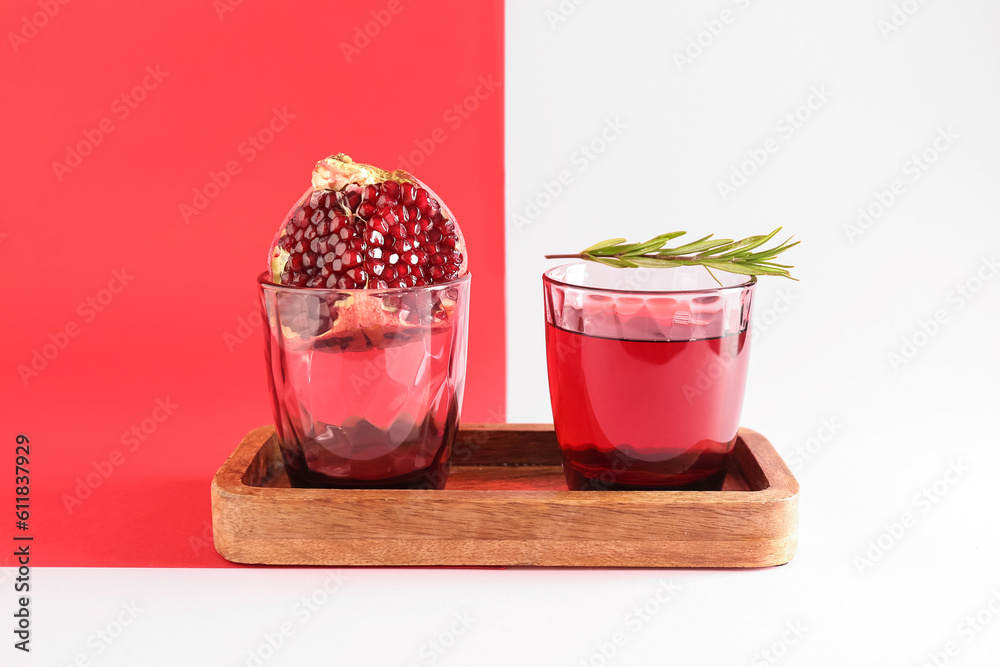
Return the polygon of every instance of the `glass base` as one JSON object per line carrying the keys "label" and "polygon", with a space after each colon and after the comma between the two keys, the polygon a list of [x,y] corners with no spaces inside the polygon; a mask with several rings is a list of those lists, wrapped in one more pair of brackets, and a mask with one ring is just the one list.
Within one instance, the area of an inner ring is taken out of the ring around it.
{"label": "glass base", "polygon": [[704,478],[692,482],[672,483],[669,475],[662,476],[659,480],[651,479],[649,484],[626,484],[587,477],[579,472],[564,465],[563,467],[568,488],[577,491],[721,491],[728,471],[726,467]]}
{"label": "glass base", "polygon": [[443,489],[447,480],[450,466],[450,461],[440,461],[425,469],[402,476],[375,480],[363,480],[339,478],[333,478],[323,474],[307,470],[303,471],[290,468],[286,469],[292,488],[358,489]]}

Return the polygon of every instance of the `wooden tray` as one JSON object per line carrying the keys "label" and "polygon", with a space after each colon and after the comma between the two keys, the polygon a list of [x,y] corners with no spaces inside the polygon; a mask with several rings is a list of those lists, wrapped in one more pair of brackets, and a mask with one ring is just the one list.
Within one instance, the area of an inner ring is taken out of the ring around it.
{"label": "wooden tray", "polygon": [[572,566],[595,567],[763,567],[787,563],[796,550],[798,484],[771,444],[760,433],[740,428],[732,468],[722,491],[567,491],[559,461],[559,451],[551,425],[475,424],[461,426],[454,450],[452,471],[445,490],[338,490],[289,488],[273,427],[260,427],[249,433],[212,480],[213,535],[217,551],[230,561],[253,564],[356,566]]}

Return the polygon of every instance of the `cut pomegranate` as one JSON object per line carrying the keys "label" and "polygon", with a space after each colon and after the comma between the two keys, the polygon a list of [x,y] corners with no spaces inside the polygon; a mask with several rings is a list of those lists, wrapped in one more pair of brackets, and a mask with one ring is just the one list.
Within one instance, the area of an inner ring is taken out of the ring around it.
{"label": "cut pomegranate", "polygon": [[320,161],[313,170],[311,187],[295,205],[281,226],[272,244],[269,258],[271,279],[275,283],[299,287],[350,289],[411,288],[453,281],[466,273],[467,261],[462,234],[449,210],[431,190],[404,170],[389,172],[372,166],[356,163],[347,155],[338,154]]}

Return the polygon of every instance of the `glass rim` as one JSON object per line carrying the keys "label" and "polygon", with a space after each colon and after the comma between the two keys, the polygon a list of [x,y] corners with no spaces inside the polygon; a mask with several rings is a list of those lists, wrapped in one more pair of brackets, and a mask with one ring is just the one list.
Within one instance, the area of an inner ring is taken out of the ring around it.
{"label": "glass rim", "polygon": [[257,276],[257,282],[262,289],[270,289],[277,292],[290,292],[308,294],[317,294],[325,292],[332,292],[369,295],[378,294],[399,294],[410,292],[452,287],[467,283],[471,278],[472,274],[469,270],[462,276],[448,282],[404,288],[400,287],[393,288],[367,289],[351,289],[331,287],[303,287],[279,284],[270,281],[271,272],[263,271]]}
{"label": "glass rim", "polygon": [[[557,266],[543,272],[543,282],[574,289],[613,294],[629,294],[653,296],[660,295],[664,296],[684,294],[716,294],[730,291],[741,290],[755,286],[758,281],[755,275],[746,276],[747,280],[735,285],[696,289],[658,290],[642,290],[587,286],[574,284],[555,278],[550,275],[553,271],[569,266],[586,265],[594,264],[595,262],[581,261]],[[672,267],[668,268],[649,268],[654,271],[670,270],[683,267]]]}

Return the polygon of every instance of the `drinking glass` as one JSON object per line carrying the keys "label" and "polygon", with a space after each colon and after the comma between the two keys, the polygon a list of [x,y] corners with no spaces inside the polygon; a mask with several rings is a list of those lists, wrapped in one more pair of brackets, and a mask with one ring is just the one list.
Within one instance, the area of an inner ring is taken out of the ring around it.
{"label": "drinking glass", "polygon": [[258,278],[265,325],[265,351],[273,412],[286,469],[292,486],[334,488],[443,488],[449,471],[451,453],[460,417],[465,377],[470,275],[444,284],[404,289],[352,290],[289,287],[272,283],[267,272]]}
{"label": "drinking glass", "polygon": [[640,490],[721,489],[737,434],[748,367],[752,299],[756,278],[714,271],[722,286],[702,267],[656,268],[614,268],[588,261],[555,267],[544,274],[547,362],[551,405],[567,483],[571,490]]}

